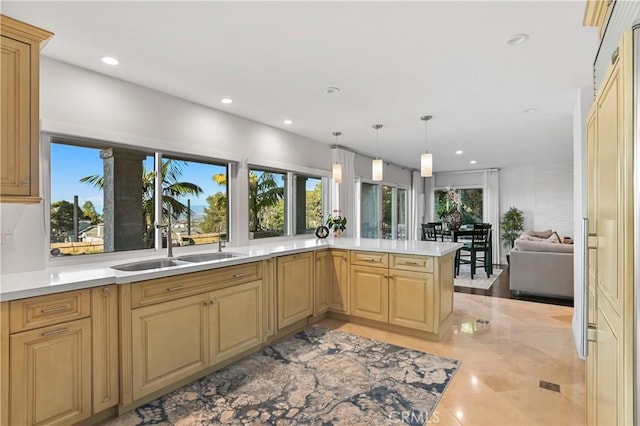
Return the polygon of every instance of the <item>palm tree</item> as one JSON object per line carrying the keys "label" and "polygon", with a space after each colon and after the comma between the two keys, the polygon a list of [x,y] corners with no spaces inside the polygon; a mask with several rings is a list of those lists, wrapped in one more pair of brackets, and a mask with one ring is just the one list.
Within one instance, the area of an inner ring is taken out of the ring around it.
{"label": "palm tree", "polygon": [[[178,198],[190,195],[197,196],[203,193],[202,187],[192,183],[178,181],[186,165],[185,161],[166,159],[162,165],[162,180],[163,216],[167,214],[167,209],[164,207],[171,204],[172,218],[177,219],[187,212],[187,206],[178,200]],[[144,222],[148,228],[153,224],[154,220],[155,171],[147,171],[143,163],[142,176],[142,187],[143,191],[142,204],[142,209],[144,218]],[[104,186],[104,177],[99,175],[92,175],[80,179],[81,182],[90,184],[102,190]]]}

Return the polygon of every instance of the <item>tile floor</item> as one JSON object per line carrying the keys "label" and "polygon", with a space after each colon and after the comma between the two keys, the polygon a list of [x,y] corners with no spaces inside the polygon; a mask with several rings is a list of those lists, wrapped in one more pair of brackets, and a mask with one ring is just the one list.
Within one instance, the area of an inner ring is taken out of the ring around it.
{"label": "tile floor", "polygon": [[573,308],[569,307],[455,292],[454,326],[450,337],[440,342],[433,342],[332,319],[322,320],[324,325],[378,340],[461,360],[462,365],[429,421],[433,425],[585,425],[585,363],[576,356],[571,327]]}

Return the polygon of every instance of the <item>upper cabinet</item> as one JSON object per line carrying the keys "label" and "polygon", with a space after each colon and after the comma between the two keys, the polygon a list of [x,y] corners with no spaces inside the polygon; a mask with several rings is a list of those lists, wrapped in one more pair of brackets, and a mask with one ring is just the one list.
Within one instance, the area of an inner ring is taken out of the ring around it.
{"label": "upper cabinet", "polygon": [[0,14],[1,56],[0,63],[1,67],[0,108],[1,121],[0,128],[0,202],[36,203],[40,201],[38,172],[39,166],[39,58],[41,46],[52,37],[52,33]]}
{"label": "upper cabinet", "polygon": [[614,3],[614,0],[587,0],[587,3],[583,23],[584,26],[589,26],[598,27],[599,33],[599,38],[602,38],[606,25],[607,17],[608,17]]}

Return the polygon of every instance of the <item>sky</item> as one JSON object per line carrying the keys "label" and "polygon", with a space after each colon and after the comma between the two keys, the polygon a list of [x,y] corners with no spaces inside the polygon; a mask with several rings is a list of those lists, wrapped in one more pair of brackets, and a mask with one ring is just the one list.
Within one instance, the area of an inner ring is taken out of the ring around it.
{"label": "sky", "polygon": [[[100,149],[52,143],[51,148],[51,202],[65,200],[73,203],[74,194],[79,196],[79,206],[83,205],[85,201],[91,201],[99,214],[103,214],[103,195],[101,190],[88,183],[79,182],[81,178],[94,175],[103,176],[103,163],[99,155]],[[203,189],[203,193],[199,196],[190,196],[192,208],[196,206],[207,206],[206,197],[219,192],[225,192],[225,187],[217,184],[213,181],[212,175],[225,172],[224,166],[219,166],[193,162],[189,162],[182,170],[180,181],[195,183]],[[154,170],[154,160],[153,155],[149,155],[143,163],[146,171]],[[312,191],[318,181],[310,178],[307,182],[307,191]],[[279,174],[274,174],[277,183],[282,184],[282,179]],[[180,200],[186,204],[186,197]]]}

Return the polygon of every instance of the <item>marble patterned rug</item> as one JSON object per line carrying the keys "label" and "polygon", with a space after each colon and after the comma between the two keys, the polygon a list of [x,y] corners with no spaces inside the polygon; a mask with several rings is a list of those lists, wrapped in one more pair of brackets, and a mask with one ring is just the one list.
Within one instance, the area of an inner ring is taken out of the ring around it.
{"label": "marble patterned rug", "polygon": [[493,273],[489,279],[481,266],[477,268],[472,280],[470,276],[470,265],[460,265],[460,274],[454,280],[454,286],[458,286],[482,289],[489,289],[498,277],[504,270],[494,268]]}
{"label": "marble patterned rug", "polygon": [[460,365],[459,361],[396,346],[315,325],[270,346],[261,351],[108,422],[109,425],[212,425],[216,424],[341,425],[425,424]]}

